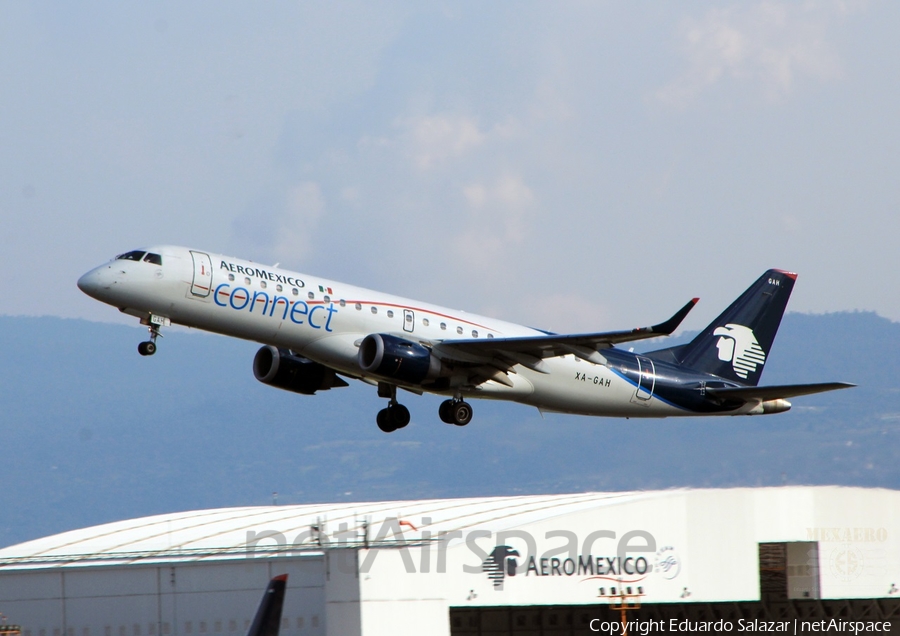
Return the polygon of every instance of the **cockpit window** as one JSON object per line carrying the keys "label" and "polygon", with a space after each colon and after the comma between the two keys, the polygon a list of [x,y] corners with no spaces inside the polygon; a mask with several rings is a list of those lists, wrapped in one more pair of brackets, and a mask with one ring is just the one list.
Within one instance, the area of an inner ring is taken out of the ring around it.
{"label": "cockpit window", "polygon": [[153,253],[147,253],[143,260],[149,263],[161,266],[162,264],[162,259],[161,255]]}
{"label": "cockpit window", "polygon": [[137,250],[118,255],[115,260],[120,260],[141,261],[146,252]]}

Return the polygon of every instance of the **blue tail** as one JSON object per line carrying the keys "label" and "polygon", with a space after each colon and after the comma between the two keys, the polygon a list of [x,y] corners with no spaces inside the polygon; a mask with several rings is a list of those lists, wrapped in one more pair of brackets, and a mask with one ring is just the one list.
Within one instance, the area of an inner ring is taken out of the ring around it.
{"label": "blue tail", "polygon": [[688,344],[661,350],[647,354],[652,358],[674,362],[689,369],[713,375],[755,387],[758,383],[796,280],[796,274],[774,269],[766,272],[719,316]]}
{"label": "blue tail", "polygon": [[253,622],[248,632],[248,636],[278,636],[280,627],[282,610],[288,575],[284,574],[271,579],[260,604]]}

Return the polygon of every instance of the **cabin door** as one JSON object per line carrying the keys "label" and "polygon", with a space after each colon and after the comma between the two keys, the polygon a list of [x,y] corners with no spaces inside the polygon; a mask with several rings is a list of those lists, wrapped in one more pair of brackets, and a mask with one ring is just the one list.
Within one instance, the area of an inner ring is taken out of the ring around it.
{"label": "cabin door", "polygon": [[638,367],[639,379],[633,402],[646,403],[652,398],[655,386],[655,368],[652,360],[643,356],[636,356]]}
{"label": "cabin door", "polygon": [[212,268],[210,256],[205,253],[190,251],[193,262],[193,277],[191,289],[191,293],[193,296],[205,298],[209,296],[211,292],[212,282]]}

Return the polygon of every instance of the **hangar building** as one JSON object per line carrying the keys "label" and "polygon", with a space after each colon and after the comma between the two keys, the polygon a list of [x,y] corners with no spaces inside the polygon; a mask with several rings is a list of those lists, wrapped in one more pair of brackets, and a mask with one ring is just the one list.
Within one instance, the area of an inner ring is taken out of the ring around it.
{"label": "hangar building", "polygon": [[634,620],[731,621],[737,630],[738,621],[818,619],[893,621],[892,630],[900,630],[900,491],[837,487],[784,487],[626,492],[228,508],[175,513],[111,523],[34,540],[0,550],[0,612],[22,627],[23,636],[148,636],[245,634],[269,577],[289,574],[281,631],[284,636],[412,634],[499,636],[503,635],[586,634],[603,621]]}

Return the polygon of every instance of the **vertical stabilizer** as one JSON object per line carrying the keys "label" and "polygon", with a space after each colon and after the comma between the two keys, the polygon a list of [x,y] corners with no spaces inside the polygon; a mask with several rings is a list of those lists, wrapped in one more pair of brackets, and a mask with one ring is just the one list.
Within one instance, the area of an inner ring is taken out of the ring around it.
{"label": "vertical stabilizer", "polygon": [[248,632],[248,636],[278,636],[279,632],[284,597],[288,575],[284,574],[271,579],[260,604],[253,622]]}
{"label": "vertical stabilizer", "polygon": [[670,350],[676,361],[685,367],[749,385],[757,385],[770,351],[796,279],[796,274],[779,270],[769,270],[754,283],[715,320],[688,344]]}

